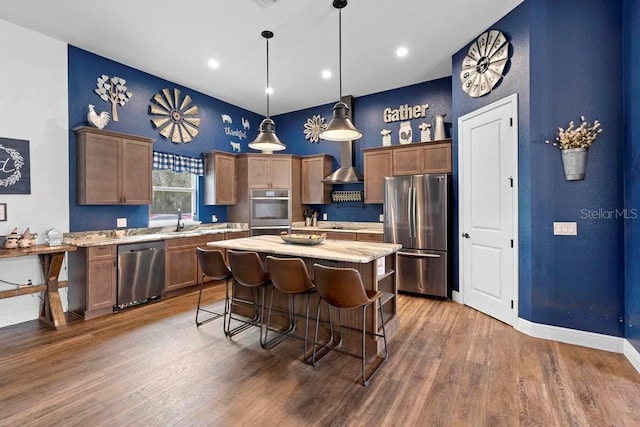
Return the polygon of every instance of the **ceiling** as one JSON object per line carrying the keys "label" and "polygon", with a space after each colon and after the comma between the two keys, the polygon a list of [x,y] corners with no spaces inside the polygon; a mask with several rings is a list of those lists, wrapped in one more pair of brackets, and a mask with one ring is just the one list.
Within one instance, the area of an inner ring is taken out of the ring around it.
{"label": "ceiling", "polygon": [[[339,98],[338,59],[338,12],[331,0],[191,0],[180,2],[173,0],[112,0],[105,2],[86,0],[14,0],[3,2],[0,18],[192,89],[260,114],[266,113],[266,44],[260,33],[269,29],[276,35],[269,42],[270,84],[274,91],[270,98],[270,113],[274,115],[334,102]],[[451,56],[519,4],[522,0],[352,0],[342,11],[342,69],[343,95],[361,96],[451,75]],[[408,47],[409,54],[399,59],[394,52],[401,46]],[[218,69],[212,69],[206,64],[213,57],[221,63]],[[323,69],[332,70],[333,78],[326,80],[320,76]]]}

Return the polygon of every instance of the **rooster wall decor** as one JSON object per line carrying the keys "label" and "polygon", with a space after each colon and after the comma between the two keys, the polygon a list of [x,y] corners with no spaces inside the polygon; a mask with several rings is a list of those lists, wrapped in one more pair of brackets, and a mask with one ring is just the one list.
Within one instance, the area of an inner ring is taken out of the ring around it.
{"label": "rooster wall decor", "polygon": [[87,118],[89,123],[99,129],[103,129],[110,121],[110,116],[108,112],[104,111],[99,114],[96,113],[94,109],[94,105],[90,104],[89,103],[88,108]]}

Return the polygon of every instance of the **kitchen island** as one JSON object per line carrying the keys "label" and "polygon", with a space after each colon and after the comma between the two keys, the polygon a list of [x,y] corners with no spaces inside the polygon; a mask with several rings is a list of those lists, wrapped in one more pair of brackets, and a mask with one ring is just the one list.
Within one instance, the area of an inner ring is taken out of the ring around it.
{"label": "kitchen island", "polygon": [[[313,280],[313,264],[320,264],[333,267],[353,268],[359,271],[366,289],[383,291],[382,304],[387,338],[391,339],[398,328],[397,311],[396,253],[402,246],[398,244],[334,240],[326,240],[316,245],[292,244],[284,242],[279,236],[256,236],[231,240],[209,242],[206,246],[226,249],[258,252],[266,268],[266,256],[287,257],[298,257],[304,260],[310,275]],[[345,341],[347,345],[358,342],[358,335],[348,328],[360,330],[362,322],[358,311],[351,310],[343,312],[343,325],[347,327],[345,334]],[[370,310],[367,314],[367,331],[378,330],[381,326],[378,310]],[[367,353],[376,353],[383,349],[384,344],[381,338],[369,336],[367,340]],[[282,310],[286,307],[284,295],[276,291],[274,299]],[[303,315],[303,304],[298,304],[297,314]],[[244,314],[241,307],[234,307],[234,311]],[[327,318],[321,318],[323,326],[328,326]],[[317,298],[312,304],[312,311],[317,307]]]}

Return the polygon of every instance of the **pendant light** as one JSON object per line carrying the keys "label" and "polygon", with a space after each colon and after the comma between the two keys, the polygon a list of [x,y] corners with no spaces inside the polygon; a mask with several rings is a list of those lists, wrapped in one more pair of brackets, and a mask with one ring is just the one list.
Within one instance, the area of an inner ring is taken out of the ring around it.
{"label": "pendant light", "polygon": [[259,129],[259,133],[255,140],[248,144],[249,148],[256,150],[260,150],[264,153],[272,154],[275,151],[285,150],[286,146],[280,141],[275,132],[275,122],[270,118],[269,109],[269,94],[270,90],[269,81],[269,39],[275,35],[270,31],[262,31],[261,35],[266,40],[267,72],[266,74],[267,78],[267,105],[266,118],[261,123]]}
{"label": "pendant light", "polygon": [[333,0],[333,7],[339,10],[339,82],[340,98],[333,108],[333,118],[325,130],[320,133],[320,138],[332,141],[349,141],[358,139],[362,136],[362,132],[355,127],[350,119],[349,108],[342,100],[342,59],[341,42],[342,36],[341,13],[343,8],[347,6],[347,0]]}

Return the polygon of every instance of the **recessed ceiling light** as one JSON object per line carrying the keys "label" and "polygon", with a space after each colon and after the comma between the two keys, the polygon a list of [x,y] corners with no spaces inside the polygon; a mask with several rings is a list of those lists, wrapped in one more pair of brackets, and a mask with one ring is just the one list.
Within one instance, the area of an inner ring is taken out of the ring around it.
{"label": "recessed ceiling light", "polygon": [[323,70],[321,76],[325,79],[329,79],[332,75],[331,71],[329,70]]}
{"label": "recessed ceiling light", "polygon": [[403,57],[407,56],[408,52],[408,49],[405,47],[401,47],[396,50],[396,55],[399,57]]}
{"label": "recessed ceiling light", "polygon": [[208,62],[209,67],[216,69],[219,68],[220,64],[219,63],[216,59],[210,59]]}
{"label": "recessed ceiling light", "polygon": [[265,90],[266,93],[269,94],[273,94],[273,88],[269,87],[268,86]]}

